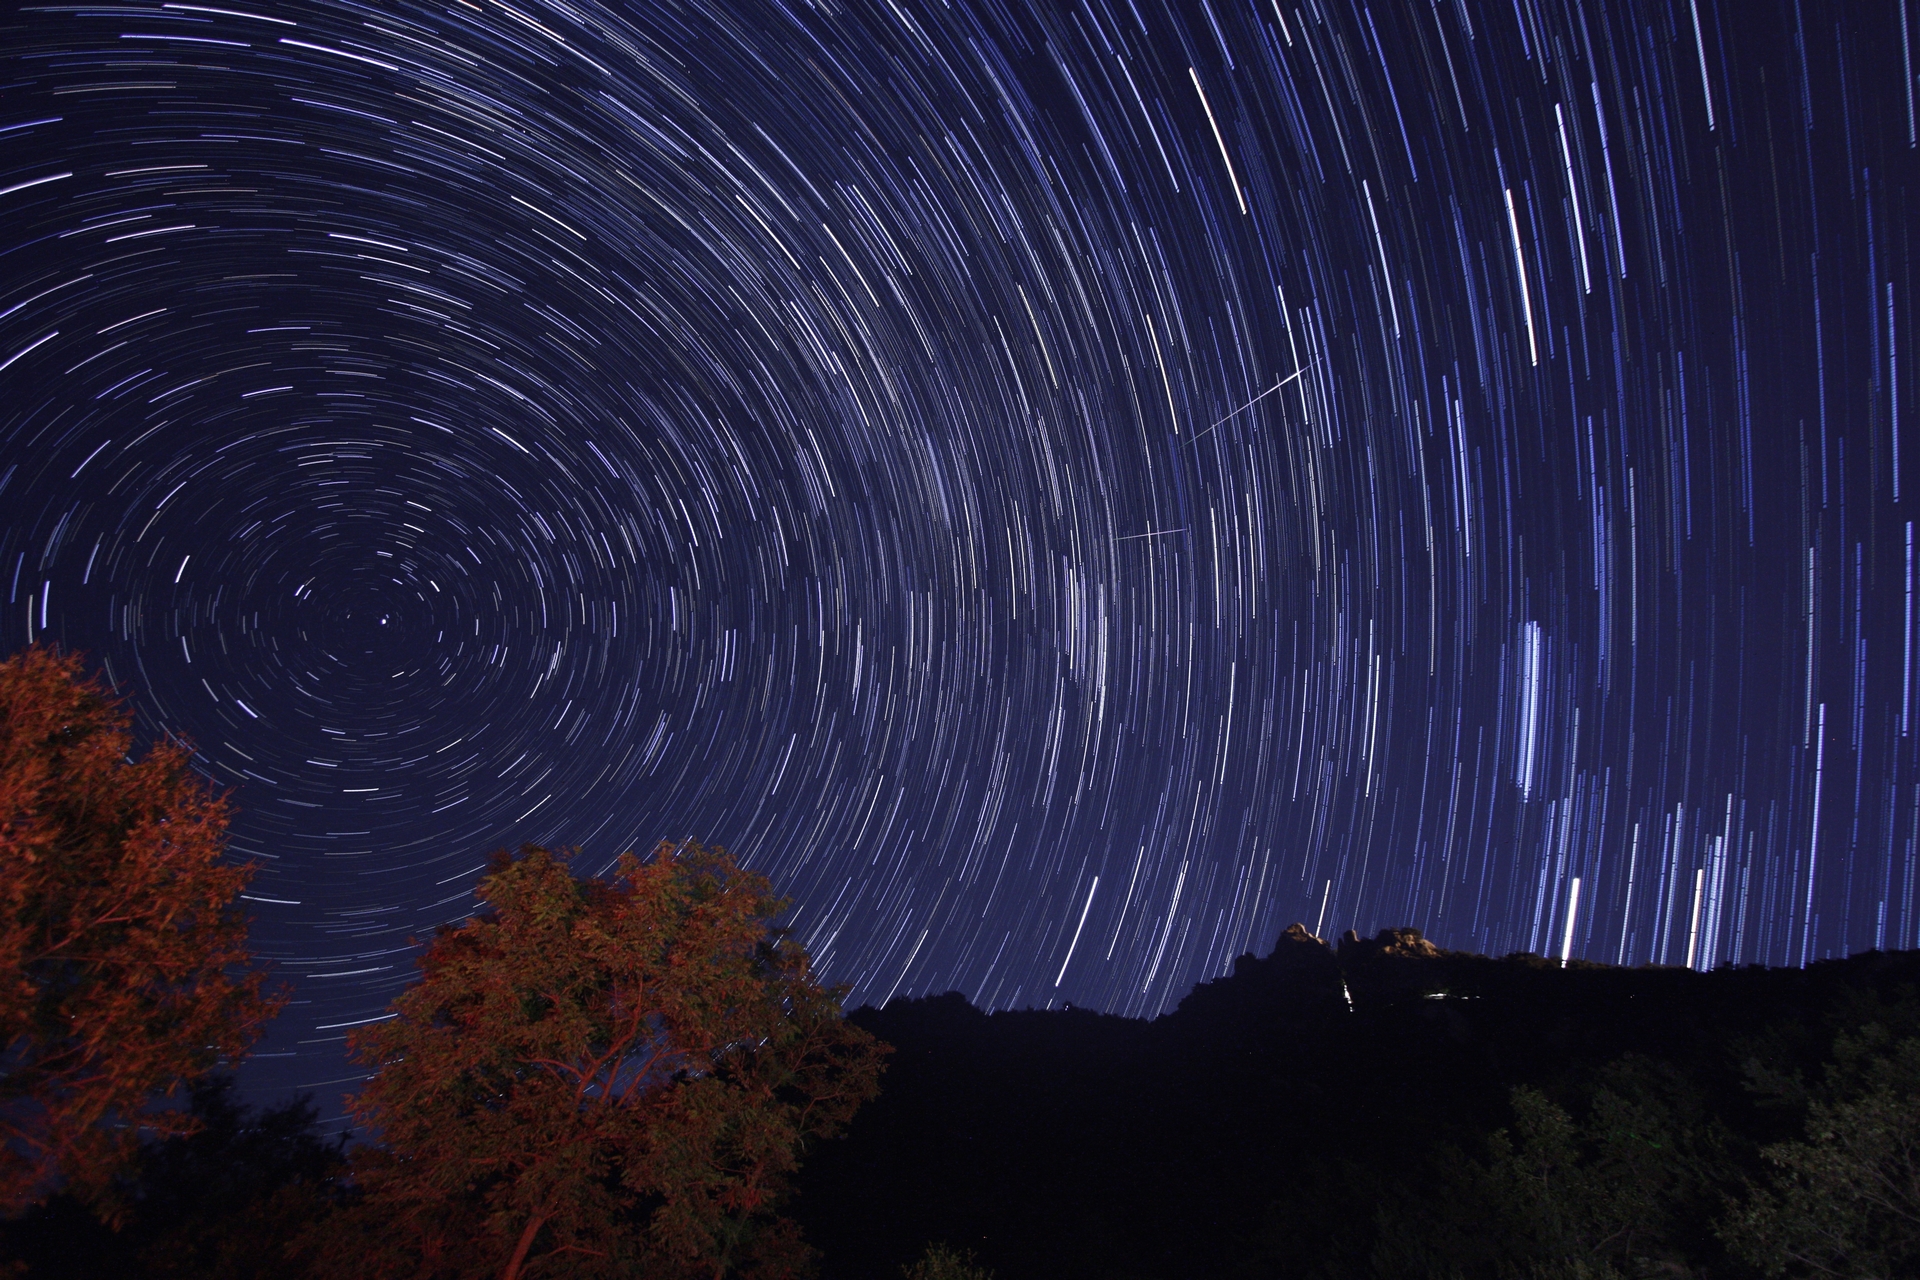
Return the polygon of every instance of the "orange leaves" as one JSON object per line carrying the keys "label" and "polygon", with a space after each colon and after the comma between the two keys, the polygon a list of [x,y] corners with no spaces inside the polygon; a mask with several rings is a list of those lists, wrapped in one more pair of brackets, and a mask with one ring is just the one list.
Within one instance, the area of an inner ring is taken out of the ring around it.
{"label": "orange leaves", "polygon": [[[535,847],[494,863],[478,889],[487,911],[437,937],[422,960],[423,980],[394,1001],[395,1018],[354,1033],[352,1051],[379,1072],[352,1104],[357,1118],[388,1145],[357,1165],[365,1201],[344,1217],[334,1251],[343,1274],[509,1275],[562,1258],[568,1275],[785,1275],[806,1256],[795,1229],[774,1215],[804,1144],[839,1132],[858,1106],[877,1092],[883,1047],[839,1016],[839,993],[814,983],[804,951],[770,925],[785,904],[721,851],[664,843],[646,861],[625,855],[607,880],[578,881],[555,855]],[[370,1263],[367,1241],[386,1242]]]}
{"label": "orange leaves", "polygon": [[227,807],[189,767],[189,753],[176,743],[159,744],[138,762],[129,762],[130,715],[105,687],[83,677],[79,658],[36,646],[0,663],[0,1002],[0,1040],[9,1069],[0,1078],[0,1206],[15,1209],[44,1196],[61,1179],[85,1194],[101,1190],[135,1146],[140,1122],[150,1131],[165,1130],[178,1119],[142,1113],[148,1098],[243,1051],[278,1005],[261,994],[262,975],[249,969],[244,920],[232,908],[252,869],[224,861]]}
{"label": "orange leaves", "polygon": [[[478,889],[486,910],[436,938],[422,959],[422,980],[395,999],[392,1019],[355,1031],[351,1050],[377,1073],[352,1105],[357,1119],[385,1148],[364,1148],[353,1162],[362,1197],[301,1244],[345,1276],[554,1275],[787,1276],[808,1256],[793,1226],[776,1215],[805,1144],[835,1134],[877,1089],[883,1048],[840,1016],[839,993],[815,982],[805,952],[771,924],[786,904],[721,851],[688,844],[621,859],[608,879],[580,880],[545,849],[496,857]],[[0,1211],[20,1209],[63,1181],[84,1194],[104,1192],[142,1134],[186,1126],[179,1112],[149,1112],[151,1097],[243,1051],[278,1005],[263,995],[234,903],[252,871],[224,859],[228,808],[192,770],[186,748],[166,742],[133,761],[128,712],[70,656],[32,648],[0,664]]]}

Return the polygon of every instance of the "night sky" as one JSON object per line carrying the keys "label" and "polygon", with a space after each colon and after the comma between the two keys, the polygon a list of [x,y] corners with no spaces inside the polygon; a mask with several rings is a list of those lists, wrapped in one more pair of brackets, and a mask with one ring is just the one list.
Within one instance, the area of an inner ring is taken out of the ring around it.
{"label": "night sky", "polygon": [[256,947],[296,992],[246,1077],[256,1096],[307,1087],[330,1113],[356,1076],[341,1043],[411,979],[415,940],[467,915],[487,852],[525,842],[578,846],[584,874],[667,836],[722,843],[792,896],[791,926],[852,1004],[957,989],[979,1004],[1157,1014],[1298,919],[1324,935],[1412,924],[1448,947],[1713,967],[1920,945],[1915,580],[1917,0],[1178,0],[922,0],[220,2],[26,7],[0,26],[0,651],[45,638],[85,650],[133,695],[145,733],[183,733],[237,806],[232,848],[261,866],[249,892]]}

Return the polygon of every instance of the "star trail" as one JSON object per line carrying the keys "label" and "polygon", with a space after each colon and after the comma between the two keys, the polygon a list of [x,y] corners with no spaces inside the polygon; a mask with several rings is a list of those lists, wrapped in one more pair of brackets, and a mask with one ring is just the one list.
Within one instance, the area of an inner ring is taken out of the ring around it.
{"label": "star trail", "polygon": [[182,733],[236,804],[257,947],[296,994],[247,1072],[254,1090],[349,1088],[341,1041],[411,978],[415,939],[467,914],[486,853],[525,842],[577,846],[584,873],[669,837],[725,844],[792,896],[791,926],[854,1004],[956,989],[986,1008],[1074,1005],[1152,1016],[1298,918],[1323,933],[1413,924],[1446,946],[1708,967],[1918,946],[1914,446],[1915,0],[1402,0],[800,0],[229,3],[24,7],[0,28],[0,643],[81,647],[132,692],[146,733]]}

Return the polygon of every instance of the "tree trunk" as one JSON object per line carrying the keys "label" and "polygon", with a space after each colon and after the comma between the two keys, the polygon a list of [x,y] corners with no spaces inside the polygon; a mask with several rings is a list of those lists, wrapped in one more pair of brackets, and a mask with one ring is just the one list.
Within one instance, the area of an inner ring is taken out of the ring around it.
{"label": "tree trunk", "polygon": [[532,1217],[517,1242],[516,1247],[502,1274],[502,1280],[517,1280],[538,1232],[549,1216],[543,1212]]}

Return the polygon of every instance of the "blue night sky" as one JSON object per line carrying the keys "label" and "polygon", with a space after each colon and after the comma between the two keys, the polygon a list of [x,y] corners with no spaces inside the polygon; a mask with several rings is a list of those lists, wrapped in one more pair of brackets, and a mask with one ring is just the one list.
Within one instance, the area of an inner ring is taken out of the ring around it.
{"label": "blue night sky", "polygon": [[237,806],[233,849],[256,860],[254,940],[296,994],[246,1073],[255,1096],[310,1088],[329,1112],[357,1078],[341,1042],[410,979],[416,939],[466,915],[487,852],[525,842],[577,846],[583,873],[668,837],[722,843],[792,896],[791,926],[854,1004],[957,989],[985,1008],[1075,1005],[1153,1016],[1297,919],[1325,934],[1413,924],[1447,947],[1711,967],[1920,946],[1915,660],[1916,0],[1051,0],[223,2],[22,7],[0,33],[0,651],[45,637],[84,650],[130,691],[146,733],[183,733]]}

